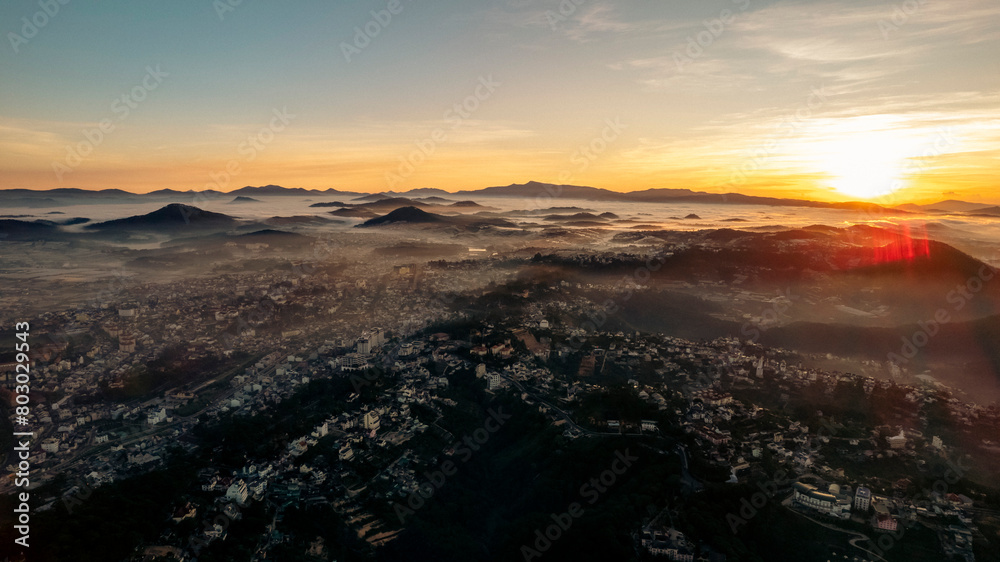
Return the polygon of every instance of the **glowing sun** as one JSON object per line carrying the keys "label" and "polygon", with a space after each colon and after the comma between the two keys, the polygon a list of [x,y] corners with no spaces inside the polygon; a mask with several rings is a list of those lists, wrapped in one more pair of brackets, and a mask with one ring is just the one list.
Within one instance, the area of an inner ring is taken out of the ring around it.
{"label": "glowing sun", "polygon": [[870,133],[854,133],[828,144],[826,153],[820,164],[830,178],[829,185],[841,193],[852,197],[871,199],[890,194],[902,188],[906,171],[905,167],[907,160],[906,148],[909,143],[898,131],[878,131]]}

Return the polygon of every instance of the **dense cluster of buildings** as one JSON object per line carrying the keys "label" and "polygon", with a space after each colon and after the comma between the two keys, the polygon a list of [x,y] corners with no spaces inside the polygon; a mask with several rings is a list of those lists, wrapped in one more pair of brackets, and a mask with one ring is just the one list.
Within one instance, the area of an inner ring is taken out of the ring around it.
{"label": "dense cluster of buildings", "polygon": [[[363,477],[357,467],[401,447],[430,428],[412,412],[415,405],[440,413],[454,374],[472,370],[489,392],[512,391],[575,439],[585,435],[656,434],[668,424],[684,437],[699,460],[730,473],[732,482],[748,482],[770,462],[786,468],[798,479],[783,491],[798,509],[834,520],[863,516],[875,531],[892,531],[909,522],[960,519],[946,529],[959,552],[974,530],[965,497],[946,494],[919,501],[874,494],[831,460],[834,449],[845,449],[849,457],[873,462],[885,457],[912,460],[929,449],[945,455],[949,447],[936,435],[928,442],[914,426],[880,428],[867,437],[844,437],[765,410],[741,396],[761,390],[785,400],[808,388],[823,387],[831,396],[839,384],[859,384],[867,394],[893,383],[797,366],[786,351],[766,350],[731,337],[698,343],[660,335],[581,329],[555,321],[549,311],[568,316],[591,314],[596,306],[585,299],[554,299],[527,305],[526,320],[502,327],[484,324],[472,334],[410,336],[430,320],[452,314],[437,295],[462,289],[462,276],[398,268],[389,277],[374,268],[369,280],[341,281],[324,272],[308,276],[265,274],[243,275],[229,283],[191,281],[158,289],[155,303],[144,297],[151,287],[133,286],[111,301],[75,312],[44,314],[37,326],[62,330],[62,337],[36,350],[32,388],[53,400],[38,400],[29,420],[40,436],[36,480],[39,484],[62,472],[96,486],[158,466],[171,446],[198,447],[192,428],[226,415],[258,416],[316,380],[343,377],[368,385],[371,372],[390,373],[393,383],[372,403],[351,402],[352,410],[329,416],[307,434],[291,438],[279,457],[253,460],[237,470],[208,469],[199,474],[201,490],[216,496],[214,507],[238,519],[240,506],[264,500],[280,508],[300,502],[331,504],[359,536],[376,546],[392,540],[399,527],[366,510],[363,500],[371,496],[387,501],[413,494],[422,483],[413,466],[433,461],[410,449],[380,465],[375,477]],[[99,392],[125,390],[138,369],[153,362],[169,349],[178,349],[186,362],[233,355],[236,350],[254,358],[244,367],[208,380],[200,379],[137,399],[101,400]],[[647,407],[638,419],[615,413],[599,419],[575,419],[574,410],[589,393],[604,391],[609,383],[625,382]],[[707,547],[689,542],[680,529],[652,525],[641,530],[639,542],[650,554],[680,561],[706,558]],[[996,414],[952,399],[946,404],[957,423],[972,426]],[[938,386],[901,386],[907,402],[916,405],[938,396]],[[204,514],[205,507],[186,503],[170,508],[181,520]],[[301,461],[315,447],[327,452],[332,465]],[[198,529],[205,541],[225,539],[225,528]],[[559,373],[552,365],[575,361],[572,372]],[[303,312],[282,313],[282,305],[291,301]],[[86,341],[86,349],[68,348],[73,339]],[[619,374],[644,372],[624,379]],[[551,287],[557,294],[565,282]]]}

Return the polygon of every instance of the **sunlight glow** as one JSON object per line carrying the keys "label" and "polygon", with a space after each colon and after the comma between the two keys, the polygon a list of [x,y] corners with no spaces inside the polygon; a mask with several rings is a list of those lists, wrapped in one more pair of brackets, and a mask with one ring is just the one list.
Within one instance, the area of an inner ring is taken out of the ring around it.
{"label": "sunlight glow", "polygon": [[831,177],[830,186],[845,195],[865,199],[871,199],[892,193],[904,187],[908,143],[900,132],[891,130],[866,133],[857,133],[848,135],[842,139],[827,144],[827,155],[820,165]]}

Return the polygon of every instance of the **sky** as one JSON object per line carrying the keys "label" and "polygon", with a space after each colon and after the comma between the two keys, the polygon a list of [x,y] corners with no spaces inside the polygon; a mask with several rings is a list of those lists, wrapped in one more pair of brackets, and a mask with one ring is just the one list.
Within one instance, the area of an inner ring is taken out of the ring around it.
{"label": "sky", "polygon": [[535,181],[592,186],[622,191],[664,188],[829,200],[1000,202],[995,176],[1000,162],[1000,4],[994,0],[827,1],[737,0],[614,2],[591,0],[426,1],[414,0],[264,2],[260,0],[161,2],[150,0],[7,0],[0,7],[0,189],[113,188],[144,192],[162,188],[230,191],[249,184],[372,192],[430,187],[452,191]]}

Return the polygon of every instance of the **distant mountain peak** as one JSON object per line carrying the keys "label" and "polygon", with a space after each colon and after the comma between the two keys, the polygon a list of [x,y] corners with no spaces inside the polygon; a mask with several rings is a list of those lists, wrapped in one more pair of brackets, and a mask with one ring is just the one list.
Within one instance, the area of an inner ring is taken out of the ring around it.
{"label": "distant mountain peak", "polygon": [[225,214],[208,211],[189,205],[178,203],[172,203],[148,214],[134,216],[88,225],[87,229],[108,230],[116,229],[127,230],[168,229],[189,226],[197,228],[204,228],[208,227],[221,228],[228,227],[237,223],[236,219]]}
{"label": "distant mountain peak", "polygon": [[410,206],[397,208],[385,215],[373,218],[366,221],[358,226],[377,226],[398,223],[405,223],[409,224],[442,222],[445,220],[441,216],[424,211],[416,207]]}

